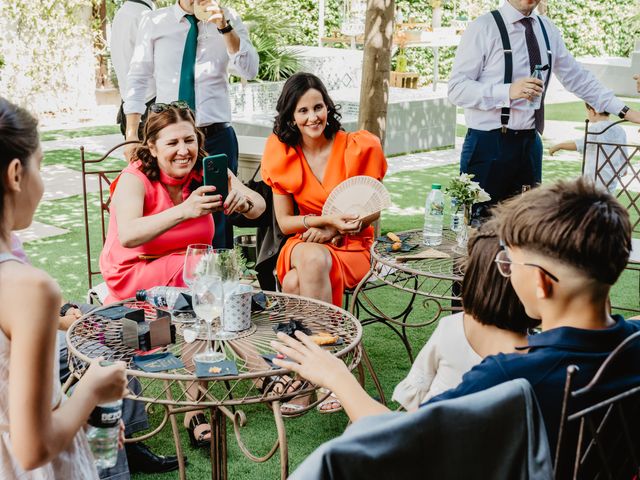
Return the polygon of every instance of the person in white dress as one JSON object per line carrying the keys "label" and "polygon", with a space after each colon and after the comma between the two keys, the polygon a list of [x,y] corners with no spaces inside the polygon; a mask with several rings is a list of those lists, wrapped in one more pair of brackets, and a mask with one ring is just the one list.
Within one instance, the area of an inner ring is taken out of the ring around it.
{"label": "person in white dress", "polygon": [[502,276],[494,264],[494,260],[501,247],[490,221],[469,239],[468,256],[462,288],[462,299],[464,311],[442,318],[429,340],[419,353],[407,377],[396,386],[392,398],[408,411],[415,411],[428,399],[457,386],[461,382],[463,374],[482,361],[484,357],[500,353],[510,353],[527,344],[526,336],[529,329],[540,323],[527,316],[524,309],[508,279]]}
{"label": "person in white dress", "polygon": [[16,479],[51,480],[89,480],[98,478],[87,440],[82,429],[95,406],[122,398],[127,392],[124,362],[102,367],[97,359],[91,364],[69,399],[61,393],[58,377],[58,356],[56,350],[56,336],[61,299],[59,287],[46,273],[25,263],[11,253],[10,231],[23,229],[29,226],[43,193],[43,184],[40,174],[42,152],[39,143],[36,119],[25,110],[0,97],[0,478],[4,480]]}

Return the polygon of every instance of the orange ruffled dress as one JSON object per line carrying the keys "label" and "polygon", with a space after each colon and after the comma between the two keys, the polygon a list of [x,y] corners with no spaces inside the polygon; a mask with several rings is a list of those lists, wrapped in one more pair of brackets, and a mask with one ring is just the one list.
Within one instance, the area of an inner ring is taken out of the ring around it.
{"label": "orange ruffled dress", "polygon": [[[336,134],[322,183],[320,183],[311,170],[300,148],[292,148],[283,143],[273,134],[268,138],[262,160],[262,178],[272,189],[275,195],[292,195],[299,208],[301,215],[313,214],[321,215],[323,206],[329,194],[339,183],[353,176],[366,175],[381,180],[386,173],[387,165],[379,139],[368,131],[361,131],[350,133],[340,131]],[[332,259],[332,267],[330,273],[332,288],[332,302],[341,307],[344,288],[354,288],[369,270],[370,262],[370,248],[373,241],[373,227],[368,227],[358,234],[347,236],[339,247],[329,243],[323,245],[330,252]],[[294,247],[302,241],[300,233],[288,239],[280,253],[276,267],[278,277],[281,281],[291,268],[291,253]]]}
{"label": "orange ruffled dress", "polygon": [[[110,293],[105,303],[110,303],[135,296],[136,291],[140,289],[148,289],[154,286],[185,286],[182,276],[185,252],[189,244],[199,243],[210,244],[214,234],[214,223],[211,215],[206,215],[180,223],[145,244],[131,248],[122,247],[118,237],[118,228],[116,212],[111,212],[106,240],[100,256],[100,268]],[[160,213],[175,206],[162,181],[151,181],[139,168],[140,164],[138,160],[126,167],[121,174],[132,174],[142,181],[145,191],[143,217]],[[183,188],[183,200],[191,194],[190,185],[192,180],[201,183],[201,174],[192,171]],[[141,260],[138,255],[152,255],[161,257],[153,260]]]}

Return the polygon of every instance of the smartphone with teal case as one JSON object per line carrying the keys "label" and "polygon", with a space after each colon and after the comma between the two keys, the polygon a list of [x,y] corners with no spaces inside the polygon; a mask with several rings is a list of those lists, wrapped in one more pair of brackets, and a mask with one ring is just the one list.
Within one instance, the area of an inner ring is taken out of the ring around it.
{"label": "smartphone with teal case", "polygon": [[228,175],[227,170],[228,158],[226,154],[217,154],[219,155],[208,156],[203,159],[203,183],[207,186],[215,186],[217,189],[213,192],[207,194],[211,195],[222,195],[223,202],[225,200],[228,194]]}

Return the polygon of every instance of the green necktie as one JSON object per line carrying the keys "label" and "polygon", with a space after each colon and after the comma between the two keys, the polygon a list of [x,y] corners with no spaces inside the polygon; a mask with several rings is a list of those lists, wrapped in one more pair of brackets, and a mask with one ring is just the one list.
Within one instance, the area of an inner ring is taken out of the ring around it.
{"label": "green necktie", "polygon": [[179,88],[178,99],[186,101],[189,105],[191,110],[195,112],[195,65],[196,59],[198,31],[196,15],[184,15],[191,25],[186,38],[182,61]]}

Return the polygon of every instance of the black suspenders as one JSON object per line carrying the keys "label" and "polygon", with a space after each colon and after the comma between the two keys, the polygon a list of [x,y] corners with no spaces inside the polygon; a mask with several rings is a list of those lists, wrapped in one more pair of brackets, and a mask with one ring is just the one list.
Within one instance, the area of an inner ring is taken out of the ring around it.
{"label": "black suspenders", "polygon": [[[502,42],[503,48],[505,65],[504,84],[512,83],[513,67],[513,63],[512,52],[508,34],[504,20],[497,9],[491,12],[499,30]],[[543,102],[551,75],[552,59],[552,54],[547,31],[541,18],[538,17],[547,50],[549,70],[545,83],[545,88],[543,94]],[[504,106],[501,110],[501,123],[502,133],[506,132],[510,115],[510,108]]]}
{"label": "black suspenders", "polygon": [[148,4],[141,0],[126,0],[128,1],[142,5],[143,5],[151,10],[152,10],[152,6],[151,8]]}

